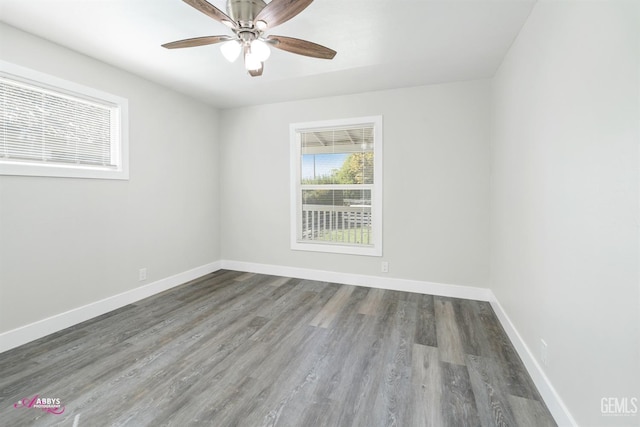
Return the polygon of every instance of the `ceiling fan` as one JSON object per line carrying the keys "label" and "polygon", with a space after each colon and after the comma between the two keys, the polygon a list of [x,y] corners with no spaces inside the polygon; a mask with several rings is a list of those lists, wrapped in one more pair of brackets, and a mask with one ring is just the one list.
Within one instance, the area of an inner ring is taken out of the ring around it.
{"label": "ceiling fan", "polygon": [[205,0],[182,0],[187,4],[230,28],[235,36],[221,35],[190,38],[161,45],[168,49],[191,47],[222,43],[221,50],[226,59],[232,62],[243,52],[244,59],[244,65],[250,75],[254,77],[262,75],[264,67],[264,63],[270,54],[269,46],[293,53],[321,59],[331,59],[336,55],[336,51],[312,42],[295,38],[275,35],[264,36],[264,32],[293,18],[311,4],[313,0],[272,0],[268,4],[261,0],[227,0],[227,14]]}

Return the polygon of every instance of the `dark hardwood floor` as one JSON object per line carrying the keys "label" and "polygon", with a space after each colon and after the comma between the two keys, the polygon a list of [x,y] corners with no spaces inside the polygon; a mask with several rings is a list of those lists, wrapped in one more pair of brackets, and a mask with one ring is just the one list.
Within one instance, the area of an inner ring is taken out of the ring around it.
{"label": "dark hardwood floor", "polygon": [[[488,303],[223,270],[1,354],[0,359],[0,426],[178,426],[201,425],[224,426],[551,426],[556,425]],[[30,406],[34,397],[59,398],[65,412],[58,415]]]}

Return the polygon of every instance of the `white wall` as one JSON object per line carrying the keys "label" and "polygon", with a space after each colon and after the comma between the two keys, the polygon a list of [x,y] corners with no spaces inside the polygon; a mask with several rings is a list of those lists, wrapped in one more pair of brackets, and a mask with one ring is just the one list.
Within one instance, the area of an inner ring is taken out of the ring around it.
{"label": "white wall", "polygon": [[539,1],[501,66],[493,82],[493,100],[491,206],[492,290],[531,350],[539,357],[541,337],[548,343],[549,365],[543,369],[573,415],[581,426],[638,425],[638,417],[602,417],[601,397],[640,397],[639,307],[638,152],[640,116],[639,4],[635,2],[544,2]]}
{"label": "white wall", "polygon": [[[381,259],[389,261],[389,277],[472,286],[488,287],[489,143],[489,81],[476,81],[392,90],[235,109],[222,111],[221,164],[222,194],[221,210],[223,259],[357,274],[380,275]],[[366,116],[382,114],[384,135],[384,253],[383,258],[296,251],[290,250],[289,199],[289,123]]]}
{"label": "white wall", "polygon": [[[130,181],[0,176],[0,332],[7,331],[134,288],[218,260],[219,254],[217,110],[137,77],[0,23],[0,59],[128,98],[130,114]],[[141,266],[148,268],[148,281],[138,283],[138,270]]]}

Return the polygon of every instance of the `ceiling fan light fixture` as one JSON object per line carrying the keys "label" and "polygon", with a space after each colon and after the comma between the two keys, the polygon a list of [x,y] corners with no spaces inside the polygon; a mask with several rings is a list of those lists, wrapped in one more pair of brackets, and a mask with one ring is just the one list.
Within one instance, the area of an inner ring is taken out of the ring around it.
{"label": "ceiling fan light fixture", "polygon": [[236,40],[231,40],[226,42],[221,45],[220,49],[224,57],[230,62],[234,62],[239,56],[241,52],[241,47],[240,43]]}
{"label": "ceiling fan light fixture", "polygon": [[251,42],[251,54],[255,56],[258,60],[258,61],[262,62],[266,61],[269,57],[271,52],[267,44],[260,40],[256,39]]}
{"label": "ceiling fan light fixture", "polygon": [[244,63],[245,61],[245,66],[246,70],[251,71],[259,70],[262,66],[262,62],[257,58],[255,54],[254,54],[250,52],[245,54]]}
{"label": "ceiling fan light fixture", "polygon": [[261,31],[264,31],[267,27],[267,23],[263,20],[259,20],[254,23],[255,27],[256,28]]}

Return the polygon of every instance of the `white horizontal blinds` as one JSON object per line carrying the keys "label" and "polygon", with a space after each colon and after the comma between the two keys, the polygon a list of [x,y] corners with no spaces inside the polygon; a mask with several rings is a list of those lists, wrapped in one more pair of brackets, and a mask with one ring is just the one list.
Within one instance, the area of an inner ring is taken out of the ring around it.
{"label": "white horizontal blinds", "polygon": [[0,77],[0,116],[2,120],[0,127],[0,158],[4,161],[72,165],[111,168],[117,168],[117,154],[113,151],[111,141],[117,131],[116,122],[117,106],[105,105],[33,85]]}
{"label": "white horizontal blinds", "polygon": [[299,241],[313,241],[319,243],[325,243],[369,246],[373,244],[371,207],[374,178],[374,162],[373,125],[336,129],[327,129],[301,132],[300,184],[301,214]]}

